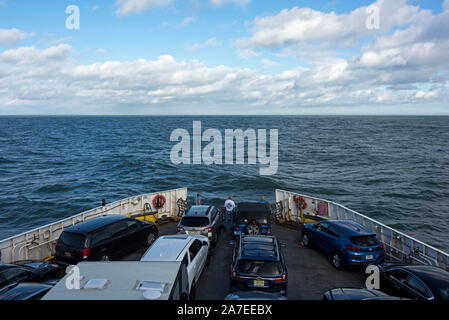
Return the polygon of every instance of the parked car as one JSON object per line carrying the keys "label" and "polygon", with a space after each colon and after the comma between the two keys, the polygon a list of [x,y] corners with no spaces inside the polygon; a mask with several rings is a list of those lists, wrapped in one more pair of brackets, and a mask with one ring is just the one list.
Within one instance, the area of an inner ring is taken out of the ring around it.
{"label": "parked car", "polygon": [[209,251],[210,243],[207,237],[199,235],[172,235],[168,236],[160,236],[155,242],[145,253],[142,257],[140,261],[181,261],[187,266],[187,270],[189,281],[189,291],[192,299],[194,299],[196,291],[196,285],[201,275],[205,265],[209,264]]}
{"label": "parked car", "polygon": [[53,286],[48,284],[38,283],[30,283],[26,282],[24,283],[20,283],[13,285],[6,290],[0,290],[0,300],[40,300]]}
{"label": "parked car", "polygon": [[139,220],[123,216],[110,215],[96,218],[80,223],[65,229],[60,236],[56,245],[55,256],[55,260],[58,264],[67,265],[76,264],[81,261],[85,260],[89,260],[93,261],[98,260],[104,261],[113,260],[133,252],[142,247],[151,245],[158,236],[158,230],[155,224],[151,222],[143,220]]}
{"label": "parked car", "polygon": [[385,254],[384,249],[384,245],[376,238],[376,234],[370,231],[356,222],[343,220],[328,220],[312,223],[306,223],[303,228],[302,233],[302,241],[305,247],[313,245],[331,257],[332,265],[338,269],[347,266],[365,266],[369,264],[378,264],[384,261]]}
{"label": "parked car", "polygon": [[246,203],[239,203],[235,210],[234,233],[235,236],[238,236],[242,234],[251,235],[271,235],[271,223],[270,219],[271,215],[271,210],[268,204],[262,203],[244,202]]}
{"label": "parked car", "polygon": [[323,300],[409,300],[398,297],[391,296],[381,291],[372,289],[360,288],[336,288],[323,293]]}
{"label": "parked car", "polygon": [[228,294],[225,298],[225,300],[286,300],[288,299],[284,296],[278,293],[273,292],[253,291],[236,291],[236,292]]}
{"label": "parked car", "polygon": [[199,205],[194,205],[196,206],[191,206],[182,218],[177,227],[177,231],[179,234],[198,235],[202,235],[207,236],[213,247],[217,244],[218,238],[223,225],[221,210],[218,210],[215,206]]}
{"label": "parked car", "polygon": [[102,261],[96,262],[89,261],[78,263],[79,273],[83,278],[78,282],[80,290],[67,286],[67,281],[73,283],[72,275],[68,274],[49,291],[41,300],[115,300],[188,300],[189,296],[188,285],[187,267],[182,262],[176,261],[163,262],[161,261],[143,262],[139,261],[122,261],[106,262]]}
{"label": "parked car", "polygon": [[284,295],[287,295],[287,271],[280,245],[274,236],[265,236],[257,235],[253,236],[247,235],[241,235],[234,243],[233,258],[231,266],[231,292],[239,290],[244,291],[252,290],[274,292],[279,292]]}
{"label": "parked car", "polygon": [[43,282],[47,280],[60,278],[62,274],[60,269],[58,265],[41,262],[31,262],[24,264],[8,264],[0,265],[0,290],[2,290],[18,283],[27,282]]}
{"label": "parked car", "polygon": [[389,265],[385,264],[378,267],[381,275],[380,280],[380,286],[381,290],[393,295],[418,300],[449,300],[449,272],[443,269],[437,267],[425,265]]}

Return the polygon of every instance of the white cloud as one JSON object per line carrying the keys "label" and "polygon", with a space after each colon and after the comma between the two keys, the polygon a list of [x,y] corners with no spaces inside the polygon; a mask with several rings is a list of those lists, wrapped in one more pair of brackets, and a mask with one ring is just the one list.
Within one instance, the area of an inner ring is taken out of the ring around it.
{"label": "white cloud", "polygon": [[128,14],[137,13],[145,11],[154,7],[165,6],[171,4],[174,0],[118,0],[117,3],[119,7],[116,12],[118,14],[123,16]]}
{"label": "white cloud", "polygon": [[265,67],[269,67],[278,66],[280,65],[280,63],[264,58],[261,62]]}
{"label": "white cloud", "polygon": [[190,17],[185,17],[182,23],[180,24],[183,26],[187,26],[195,22],[197,20],[193,17],[192,17],[188,16]]}
{"label": "white cloud", "polygon": [[245,59],[249,59],[257,56],[261,56],[261,53],[255,51],[250,49],[239,49],[241,48],[237,49],[237,53],[240,58]]}
{"label": "white cloud", "polygon": [[15,28],[11,28],[13,29],[0,29],[0,45],[15,45],[22,40],[28,36],[28,34],[22,31]]}
{"label": "white cloud", "polygon": [[394,26],[403,25],[417,20],[422,16],[428,16],[427,12],[419,10],[417,6],[408,5],[406,0],[378,0],[373,4],[380,9],[380,30],[373,30],[366,28],[366,22],[368,18],[367,7],[360,7],[346,14],[327,13],[312,9],[295,7],[291,9],[285,9],[275,15],[258,18],[251,22],[252,26],[250,30],[252,34],[249,38],[241,38],[236,43],[237,47],[271,48],[300,43],[307,41],[326,41],[330,44],[341,46],[355,46],[360,38],[387,32]]}
{"label": "white cloud", "polygon": [[230,3],[235,3],[235,4],[240,6],[244,6],[250,3],[253,0],[209,0],[210,3],[215,6],[221,6]]}
{"label": "white cloud", "polygon": [[222,42],[217,40],[215,37],[211,37],[213,38],[210,38],[203,43],[191,45],[192,46],[188,46],[188,50],[195,51],[203,48],[210,47],[218,47],[222,46]]}
{"label": "white cloud", "polygon": [[20,65],[36,64],[63,61],[71,55],[72,51],[72,46],[65,44],[60,44],[60,45],[51,47],[46,49],[39,49],[32,47],[19,47],[21,48],[7,50],[0,54],[0,60],[9,63]]}
{"label": "white cloud", "polygon": [[105,55],[109,52],[108,51],[102,48],[98,48],[96,51],[97,54],[101,55]]}

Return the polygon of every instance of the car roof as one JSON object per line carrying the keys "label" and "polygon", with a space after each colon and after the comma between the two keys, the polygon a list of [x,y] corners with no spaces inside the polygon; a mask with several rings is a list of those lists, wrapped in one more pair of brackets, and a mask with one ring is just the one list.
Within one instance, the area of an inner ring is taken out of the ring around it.
{"label": "car roof", "polygon": [[253,202],[242,202],[237,205],[237,210],[240,212],[261,212],[265,213],[270,212],[270,208],[267,204],[263,203]]}
{"label": "car roof", "polygon": [[204,205],[194,205],[196,206],[191,206],[185,214],[184,217],[186,216],[190,217],[195,216],[207,216],[212,206]]}
{"label": "car roof", "polygon": [[373,290],[362,288],[337,288],[330,290],[330,292],[334,300],[360,300],[378,297],[388,297],[388,295],[382,292],[377,290]]}
{"label": "car roof", "polygon": [[0,300],[22,300],[29,297],[34,295],[44,290],[48,290],[52,288],[52,286],[47,284],[33,283],[20,283],[8,290],[1,293],[0,296]]}
{"label": "car roof", "polygon": [[203,237],[206,241],[207,237],[202,236],[195,236],[183,234],[185,235],[160,236],[153,244],[145,253],[142,257],[140,261],[173,261],[184,257],[179,257],[180,254],[184,249],[192,240],[197,239],[201,240],[201,237]]}
{"label": "car roof", "polygon": [[397,267],[402,268],[408,271],[417,276],[421,279],[428,285],[432,287],[449,286],[449,272],[441,268],[433,266],[425,265],[403,265],[399,266],[394,266]]}
{"label": "car roof", "polygon": [[32,267],[24,265],[7,264],[1,264],[0,267],[0,272],[1,272],[8,269],[12,268],[16,268],[31,269],[29,270],[33,269]]}
{"label": "car roof", "polygon": [[104,216],[91,219],[74,225],[65,229],[65,231],[72,233],[81,233],[79,234],[89,233],[96,230],[119,221],[124,220],[128,220],[130,217],[115,215],[107,215],[109,216]]}
{"label": "car roof", "polygon": [[348,236],[363,236],[374,235],[376,234],[369,230],[365,227],[353,221],[347,220],[325,220],[321,222],[326,222],[330,224],[330,225],[334,225],[336,226]]}
{"label": "car roof", "polygon": [[241,258],[243,259],[266,260],[277,261],[279,260],[279,256],[276,244],[274,237],[264,236],[243,236],[242,239]]}

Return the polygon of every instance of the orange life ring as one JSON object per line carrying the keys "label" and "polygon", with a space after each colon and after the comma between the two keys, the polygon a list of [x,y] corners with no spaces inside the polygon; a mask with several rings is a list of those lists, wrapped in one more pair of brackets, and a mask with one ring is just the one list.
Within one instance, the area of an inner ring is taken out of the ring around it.
{"label": "orange life ring", "polygon": [[303,210],[307,208],[307,204],[305,198],[301,196],[297,197],[298,196],[293,196],[293,199],[296,204],[298,208]]}
{"label": "orange life ring", "polygon": [[166,199],[163,195],[156,195],[153,200],[153,204],[156,209],[161,208],[165,205]]}

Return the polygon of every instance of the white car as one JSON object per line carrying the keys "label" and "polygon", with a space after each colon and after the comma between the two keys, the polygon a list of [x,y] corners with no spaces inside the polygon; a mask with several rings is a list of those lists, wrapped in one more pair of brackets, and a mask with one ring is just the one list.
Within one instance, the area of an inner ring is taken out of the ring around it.
{"label": "white car", "polygon": [[200,235],[177,235],[163,236],[159,237],[145,253],[142,257],[140,261],[181,261],[187,265],[187,269],[189,284],[189,291],[192,299],[195,295],[195,287],[205,266],[209,261],[209,253],[210,243],[208,237]]}

